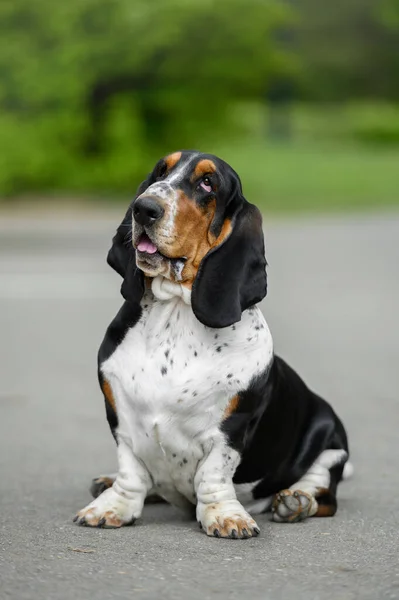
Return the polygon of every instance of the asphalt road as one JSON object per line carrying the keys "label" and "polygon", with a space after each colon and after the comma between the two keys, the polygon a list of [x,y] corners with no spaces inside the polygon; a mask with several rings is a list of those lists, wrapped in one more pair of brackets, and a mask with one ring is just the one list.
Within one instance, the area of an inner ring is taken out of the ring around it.
{"label": "asphalt road", "polygon": [[339,488],[339,512],[333,519],[312,519],[300,524],[273,524],[267,514],[257,519],[262,531],[259,539],[228,541],[208,538],[170,506],[150,506],[137,526],[114,531],[81,528],[72,523],[73,514],[89,501],[88,489],[92,476],[115,469],[115,448],[104,417],[103,401],[96,382],[96,352],[106,327],[120,305],[119,278],[105,265],[105,256],[117,219],[113,216],[98,218],[94,215],[1,219],[0,233],[0,597],[9,599],[100,600],[133,598],[146,599],[258,599],[335,600],[399,598],[399,326],[399,214],[388,214],[265,222],[269,267],[269,295],[263,306],[277,349],[316,391],[328,398],[342,417],[349,432],[356,476]]}

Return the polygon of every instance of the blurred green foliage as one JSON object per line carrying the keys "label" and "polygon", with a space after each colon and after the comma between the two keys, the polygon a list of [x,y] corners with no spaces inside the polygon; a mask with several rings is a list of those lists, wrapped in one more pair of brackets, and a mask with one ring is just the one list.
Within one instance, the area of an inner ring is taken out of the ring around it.
{"label": "blurred green foliage", "polygon": [[190,144],[202,130],[224,130],[227,126],[226,103],[240,98],[260,96],[270,71],[280,69],[285,60],[272,42],[270,32],[288,17],[288,11],[279,3],[254,0],[212,0],[199,2],[184,0],[71,0],[56,4],[50,0],[3,0],[0,6],[0,101],[3,108],[0,123],[4,151],[0,168],[0,188],[6,192],[47,187],[127,189],[134,177],[148,167],[149,157]]}
{"label": "blurred green foliage", "polygon": [[262,156],[270,156],[270,146],[265,141],[273,132],[273,121],[281,119],[284,134],[296,141],[284,151],[280,144],[274,154],[283,161],[299,152],[299,141],[326,140],[399,147],[399,120],[397,104],[399,100],[399,19],[398,0],[341,0],[327,4],[318,0],[70,0],[62,3],[50,0],[1,0],[0,15],[0,195],[61,191],[114,194],[131,192],[159,156],[185,146],[234,155],[236,168],[241,172],[254,172]]}
{"label": "blurred green foliage", "polygon": [[241,138],[240,143],[220,144],[212,148],[214,152],[222,156],[239,171],[246,197],[257,204],[264,212],[295,212],[302,211],[319,212],[335,210],[374,209],[399,205],[399,149],[389,147],[376,150],[367,146],[317,143],[301,141],[288,144],[267,143],[250,139],[246,144]]}
{"label": "blurred green foliage", "polygon": [[296,31],[297,39],[297,48],[304,70],[302,84],[306,97],[322,101],[345,101],[349,99],[399,100],[399,78],[394,74],[399,72],[399,0],[336,0],[332,2],[325,2],[318,0],[293,0],[292,4],[298,8],[300,23]]}

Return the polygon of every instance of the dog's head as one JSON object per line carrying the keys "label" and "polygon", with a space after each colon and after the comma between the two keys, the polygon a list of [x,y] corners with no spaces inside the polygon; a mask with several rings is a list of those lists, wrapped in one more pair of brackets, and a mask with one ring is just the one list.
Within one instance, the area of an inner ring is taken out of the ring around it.
{"label": "dog's head", "polygon": [[141,185],[118,230],[108,257],[108,263],[123,277],[122,294],[128,301],[139,302],[144,292],[144,276],[151,278],[160,275],[192,289],[192,306],[197,319],[211,327],[224,327],[240,320],[242,311],[263,299],[266,294],[266,266],[261,215],[257,208],[245,200],[238,175],[227,163],[212,155],[188,151],[180,151],[169,155],[159,161],[150,175]]}

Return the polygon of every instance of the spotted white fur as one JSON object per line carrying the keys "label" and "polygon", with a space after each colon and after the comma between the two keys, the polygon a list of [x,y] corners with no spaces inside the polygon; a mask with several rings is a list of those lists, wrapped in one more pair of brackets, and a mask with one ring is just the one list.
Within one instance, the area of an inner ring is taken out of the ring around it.
{"label": "spotted white fur", "polygon": [[[172,235],[174,228],[176,215],[178,210],[178,191],[170,185],[170,183],[165,179],[164,181],[155,183],[151,185],[143,192],[142,196],[152,195],[162,202],[162,205],[165,211],[165,215],[158,227],[157,236],[168,238]],[[137,226],[133,218],[132,221],[133,232]]]}
{"label": "spotted white fur", "polygon": [[155,492],[170,502],[183,508],[190,504],[197,504],[197,517],[207,531],[217,517],[226,522],[239,518],[248,531],[256,531],[256,524],[237,500],[232,478],[240,459],[238,452],[228,446],[220,427],[224,412],[230,401],[239,391],[247,389],[252,378],[266,369],[273,359],[273,344],[271,334],[261,311],[257,307],[244,311],[240,323],[219,330],[206,327],[197,320],[191,308],[190,292],[183,286],[157,276],[153,281],[152,289],[145,294],[142,301],[143,312],[139,322],[129,330],[112,355],[101,366],[102,374],[112,387],[119,423],[116,432],[120,448],[118,452],[119,472],[112,490],[103,498],[105,492],[79,513],[79,517],[118,510],[115,494],[122,495],[121,521],[140,516],[145,496]]}
{"label": "spotted white fur", "polygon": [[[119,470],[112,487],[104,492],[77,515],[88,525],[122,526],[141,516],[145,497],[154,493],[184,510],[196,505],[197,519],[208,534],[213,535],[217,526],[219,536],[232,536],[238,531],[254,536],[259,530],[250,514],[260,514],[271,508],[273,497],[255,500],[252,493],[259,481],[233,486],[233,477],[241,456],[228,445],[220,427],[226,407],[238,392],[247,388],[252,378],[266,369],[273,359],[273,344],[271,335],[263,315],[257,307],[244,311],[240,322],[219,330],[206,327],[197,320],[191,308],[191,293],[186,287],[159,276],[152,280],[151,290],[146,292],[142,301],[143,313],[138,323],[126,332],[125,337],[101,368],[104,378],[111,386],[116,404]],[[277,521],[291,521],[299,502],[303,508],[301,518],[317,513],[317,490],[330,486],[330,469],[347,458],[346,451],[329,449],[322,452],[304,476],[285,491],[286,495],[278,506],[273,508],[273,518]],[[346,479],[352,465],[343,473]]]}

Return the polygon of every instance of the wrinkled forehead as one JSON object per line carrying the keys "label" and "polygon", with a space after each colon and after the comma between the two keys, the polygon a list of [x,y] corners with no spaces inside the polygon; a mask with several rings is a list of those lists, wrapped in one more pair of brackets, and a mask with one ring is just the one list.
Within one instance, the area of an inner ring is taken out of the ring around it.
{"label": "wrinkled forehead", "polygon": [[217,159],[211,155],[206,155],[199,152],[189,152],[179,151],[166,156],[156,167],[153,174],[157,178],[157,170],[159,170],[159,175],[163,180],[154,182],[147,188],[146,193],[151,193],[155,194],[159,197],[165,197],[173,190],[180,189],[192,185],[203,176],[213,174],[218,170]]}

